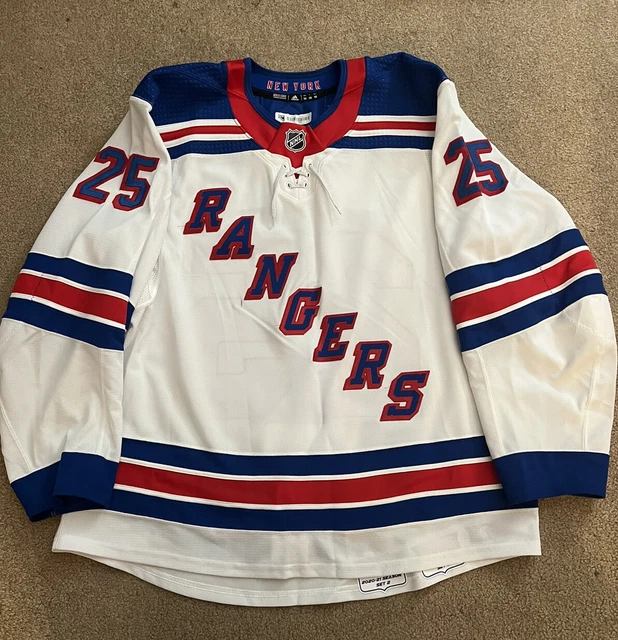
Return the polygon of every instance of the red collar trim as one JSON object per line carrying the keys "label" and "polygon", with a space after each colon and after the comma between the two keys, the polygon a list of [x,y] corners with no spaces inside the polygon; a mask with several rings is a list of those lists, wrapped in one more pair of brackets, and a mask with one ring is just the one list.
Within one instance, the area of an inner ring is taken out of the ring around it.
{"label": "red collar trim", "polygon": [[[228,77],[227,91],[232,110],[236,119],[244,130],[263,148],[277,154],[287,157],[295,167],[300,166],[305,157],[322,151],[344,136],[354,125],[359,109],[366,76],[364,57],[345,61],[347,66],[347,74],[346,85],[339,104],[334,112],[314,129],[309,126],[303,126],[285,123],[276,128],[265,120],[255,109],[245,94],[245,64],[243,60],[227,61]],[[306,134],[306,145],[302,152],[292,152],[285,147],[285,132],[290,129],[303,129]]]}

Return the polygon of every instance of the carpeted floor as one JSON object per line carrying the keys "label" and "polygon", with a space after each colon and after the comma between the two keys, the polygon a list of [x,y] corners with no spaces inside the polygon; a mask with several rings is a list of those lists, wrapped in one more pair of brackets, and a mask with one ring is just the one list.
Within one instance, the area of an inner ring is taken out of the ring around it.
{"label": "carpeted floor", "polygon": [[[481,130],[517,165],[566,204],[593,250],[614,307],[618,302],[617,200],[618,196],[618,7],[616,0],[443,2],[393,0],[355,1],[338,0],[203,2],[196,0],[100,0],[86,3],[75,0],[3,0],[0,7],[0,138],[2,165],[0,176],[0,302],[3,306],[26,254],[58,199],[111,133],[124,114],[128,97],[141,77],[152,67],[187,61],[228,59],[250,55],[265,65],[282,70],[318,68],[332,59],[404,50],[439,63],[458,85],[462,104]],[[0,485],[0,638],[14,640],[63,639],[96,640],[183,639],[464,639],[477,640],[618,638],[618,464],[612,463],[608,500],[557,499],[541,503],[543,557],[512,560],[468,573],[425,591],[374,601],[316,607],[260,610],[210,604],[167,593],[118,571],[75,556],[50,554],[56,520],[29,524],[3,476]]]}

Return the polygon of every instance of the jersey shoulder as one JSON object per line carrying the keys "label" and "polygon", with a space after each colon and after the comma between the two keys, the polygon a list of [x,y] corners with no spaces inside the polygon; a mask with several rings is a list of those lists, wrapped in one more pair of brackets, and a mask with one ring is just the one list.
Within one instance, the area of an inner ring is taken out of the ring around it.
{"label": "jersey shoulder", "polygon": [[227,95],[227,66],[225,62],[219,63],[190,63],[158,68],[149,72],[138,85],[133,95],[151,104],[151,117],[157,126],[198,119],[227,119],[234,118]]}
{"label": "jersey shoulder", "polygon": [[[213,119],[222,120],[234,118],[227,92],[228,67],[226,62],[214,63],[203,62],[160,67],[149,72],[139,84],[133,95],[151,104],[151,116],[157,126],[200,119]],[[365,58],[366,80],[359,110],[360,116],[385,115],[433,116],[436,112],[438,86],[448,77],[438,65],[401,52],[374,58]]]}
{"label": "jersey shoulder", "polygon": [[379,57],[365,59],[367,78],[360,107],[359,114],[364,116],[379,115],[398,115],[435,116],[437,109],[437,93],[439,85],[448,78],[442,68],[432,62],[426,61],[404,52],[400,52]]}

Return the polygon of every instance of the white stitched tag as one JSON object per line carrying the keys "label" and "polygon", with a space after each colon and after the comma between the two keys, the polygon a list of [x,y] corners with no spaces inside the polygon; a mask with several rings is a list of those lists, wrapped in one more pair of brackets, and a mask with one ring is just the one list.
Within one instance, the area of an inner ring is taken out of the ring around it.
{"label": "white stitched tag", "polygon": [[312,112],[301,114],[289,114],[281,112],[275,112],[275,119],[282,123],[292,123],[294,124],[305,125],[310,123],[312,119]]}

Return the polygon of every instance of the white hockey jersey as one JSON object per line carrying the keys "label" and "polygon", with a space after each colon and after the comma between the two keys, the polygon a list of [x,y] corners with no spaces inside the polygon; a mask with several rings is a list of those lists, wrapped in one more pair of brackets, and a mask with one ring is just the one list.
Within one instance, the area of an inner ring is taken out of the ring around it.
{"label": "white hockey jersey", "polygon": [[472,124],[459,106],[454,85],[437,66],[403,53],[377,58],[340,60],[316,72],[277,73],[248,60],[163,67],[148,74],[130,99],[129,112],[113,136],[66,193],[36,241],[17,280],[0,327],[0,415],[2,447],[10,482],[31,520],[62,514],[53,549],[87,556],[181,594],[226,603],[275,606],[374,598],[421,588],[452,575],[505,558],[540,553],[536,500],[556,495],[605,496],[617,359],[614,332],[602,278],[584,241],[563,206],[510,163]]}

